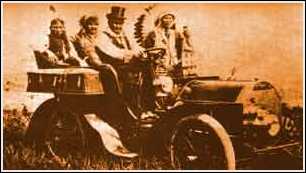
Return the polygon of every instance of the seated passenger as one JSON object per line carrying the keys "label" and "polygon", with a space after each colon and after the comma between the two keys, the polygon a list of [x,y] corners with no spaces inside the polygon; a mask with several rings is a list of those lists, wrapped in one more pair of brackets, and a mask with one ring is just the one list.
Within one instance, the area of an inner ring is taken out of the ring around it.
{"label": "seated passenger", "polygon": [[87,65],[79,58],[78,58],[77,54],[74,49],[74,47],[67,37],[65,30],[64,22],[62,19],[56,18],[51,21],[50,28],[50,33],[46,39],[44,44],[43,45],[39,45],[39,48],[34,48],[34,52],[35,56],[38,66],[38,68],[59,68],[73,66]]}
{"label": "seated passenger", "polygon": [[[88,63],[88,65],[94,69],[99,71],[100,75],[100,79],[103,85],[103,89],[106,97],[109,101],[102,105],[105,109],[102,114],[94,114],[85,116],[87,121],[94,129],[98,131],[107,150],[116,155],[127,157],[134,157],[138,155],[130,151],[121,143],[120,137],[125,134],[126,130],[123,129],[131,128],[130,122],[133,122],[134,120],[125,104],[122,95],[117,73],[111,65],[106,63],[101,60],[101,57],[98,52],[99,48],[97,42],[101,39],[99,34],[99,20],[97,16],[84,16],[79,20],[81,28],[74,38],[73,43],[76,49],[79,56]],[[108,140],[103,140],[105,136]]]}
{"label": "seated passenger", "polygon": [[106,63],[102,62],[101,58],[97,51],[99,49],[97,45],[98,39],[100,39],[98,32],[99,26],[99,20],[97,16],[82,16],[79,22],[81,27],[80,31],[76,35],[73,39],[73,44],[80,58],[84,60],[91,67],[101,72],[101,81],[103,81],[104,89],[111,95],[117,95],[122,93],[119,87],[118,78],[117,74],[113,67]]}

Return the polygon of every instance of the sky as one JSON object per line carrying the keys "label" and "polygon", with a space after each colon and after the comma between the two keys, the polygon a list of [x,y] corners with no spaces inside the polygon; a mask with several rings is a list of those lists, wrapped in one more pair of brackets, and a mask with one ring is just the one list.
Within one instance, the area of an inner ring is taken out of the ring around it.
{"label": "sky", "polygon": [[[168,11],[173,12],[176,16],[176,23],[179,30],[184,26],[188,26],[191,32],[195,53],[196,64],[200,75],[218,75],[226,77],[234,66],[237,70],[236,79],[252,79],[257,78],[270,81],[282,92],[286,100],[302,103],[303,90],[303,61],[304,57],[303,50],[304,45],[303,40],[304,31],[303,4],[299,3],[271,3],[242,4],[238,3],[185,3],[156,3],[150,15],[147,16],[145,23],[145,31],[151,30],[155,19],[161,12]],[[48,34],[50,20],[55,17],[60,17],[64,19],[68,35],[72,36],[76,34],[80,28],[78,22],[82,15],[98,15],[102,31],[107,23],[105,15],[109,12],[112,5],[118,5],[126,8],[126,17],[125,30],[133,45],[136,45],[133,33],[137,17],[144,13],[144,8],[154,4],[145,2],[124,4],[120,3],[32,3],[3,3],[3,10],[2,32],[3,50],[2,62],[5,81],[10,80],[20,84],[19,90],[25,90],[26,84],[26,72],[37,68],[34,59],[32,50],[35,45],[40,44],[42,38]],[[57,9],[55,14],[48,9],[51,4]]]}

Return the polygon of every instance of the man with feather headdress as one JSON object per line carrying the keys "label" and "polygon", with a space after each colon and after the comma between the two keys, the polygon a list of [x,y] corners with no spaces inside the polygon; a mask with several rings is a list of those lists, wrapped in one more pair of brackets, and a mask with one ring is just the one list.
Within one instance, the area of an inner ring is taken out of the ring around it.
{"label": "man with feather headdress", "polygon": [[190,38],[190,34],[187,27],[185,25],[182,33],[176,30],[175,17],[174,13],[166,12],[159,15],[155,22],[155,28],[147,36],[144,41],[144,47],[147,48],[155,47],[164,48],[166,51],[160,67],[158,67],[157,71],[178,75],[181,74],[176,72],[182,64],[182,56],[184,51],[192,52],[192,47]]}

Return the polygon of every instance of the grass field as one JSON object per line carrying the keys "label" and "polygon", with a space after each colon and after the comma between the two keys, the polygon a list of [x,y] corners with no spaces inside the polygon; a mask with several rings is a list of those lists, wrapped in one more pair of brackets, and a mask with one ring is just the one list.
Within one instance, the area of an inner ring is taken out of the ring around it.
{"label": "grass field", "polygon": [[[3,164],[5,170],[44,170],[48,169],[53,170],[128,170],[167,170],[172,169],[169,158],[145,157],[141,157],[134,159],[125,159],[116,157],[111,155],[104,150],[96,153],[92,153],[88,155],[81,154],[74,157],[58,158],[60,157],[52,157],[45,153],[40,153],[33,149],[33,147],[25,145],[24,140],[24,136],[31,117],[31,112],[25,107],[22,109],[15,108],[11,109],[5,109],[3,112],[3,132],[4,136],[3,151]],[[279,153],[275,153],[267,155],[262,155],[255,157],[250,161],[244,163],[236,166],[239,169],[247,170],[270,169],[294,169],[292,170],[302,169],[302,160],[290,156],[284,152]]]}
{"label": "grass field", "polygon": [[21,112],[15,109],[13,110],[4,110],[4,131],[3,129],[4,136],[4,144],[3,151],[4,157],[3,164],[5,170],[32,170],[59,169],[63,170],[70,169],[77,170],[81,169],[92,170],[128,170],[135,169],[133,170],[144,169],[158,170],[163,169],[171,169],[170,164],[164,161],[159,160],[155,157],[147,158],[127,159],[115,157],[111,155],[104,150],[100,152],[90,155],[77,155],[73,158],[69,156],[65,158],[53,157],[45,153],[40,153],[33,149],[33,147],[26,145],[24,141],[24,137],[26,129],[28,125],[31,114],[25,111]]}

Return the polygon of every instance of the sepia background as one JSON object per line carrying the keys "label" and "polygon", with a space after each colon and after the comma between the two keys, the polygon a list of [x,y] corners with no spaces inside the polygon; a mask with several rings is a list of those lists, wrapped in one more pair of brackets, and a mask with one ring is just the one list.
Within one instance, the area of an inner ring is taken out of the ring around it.
{"label": "sepia background", "polygon": [[[257,78],[270,81],[280,90],[285,102],[294,105],[303,105],[303,27],[304,23],[303,12],[303,4],[278,4],[274,3],[254,4],[240,4],[236,3],[226,4],[219,3],[215,4],[209,3],[202,4],[190,3],[162,4],[157,3],[146,20],[146,30],[152,29],[152,24],[160,12],[169,11],[176,13],[177,28],[187,25],[190,29],[197,59],[198,73],[202,75],[219,75],[222,79],[229,75],[232,68],[236,68],[236,79],[252,79]],[[127,18],[125,26],[125,30],[134,45],[134,24],[139,16],[144,13],[144,9],[153,3],[144,3],[114,4],[106,3],[102,4],[88,3],[70,4],[42,3],[28,4],[16,3],[12,4],[3,4],[3,54],[2,59],[4,83],[4,108],[22,105],[26,105],[32,110],[48,96],[25,92],[27,80],[26,72],[37,69],[33,55],[32,48],[41,43],[41,38],[49,34],[49,23],[54,16],[64,18],[68,34],[72,36],[77,33],[80,27],[78,21],[82,15],[96,15],[100,18],[101,29],[105,28],[107,22],[105,15],[109,12],[112,5],[119,5],[127,8],[126,13]],[[48,9],[51,4],[57,9],[55,14]]]}

